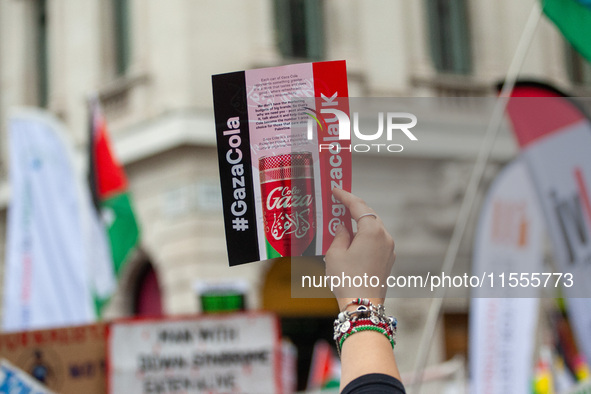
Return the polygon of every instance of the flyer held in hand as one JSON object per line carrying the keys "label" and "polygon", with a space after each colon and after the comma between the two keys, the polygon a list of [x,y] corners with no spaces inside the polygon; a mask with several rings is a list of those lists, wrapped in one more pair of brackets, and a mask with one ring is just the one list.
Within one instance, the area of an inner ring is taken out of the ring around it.
{"label": "flyer held in hand", "polygon": [[339,119],[349,114],[347,79],[345,61],[329,61],[234,72],[212,76],[217,143],[227,247],[230,266],[278,257],[323,255],[330,245],[339,224],[345,225],[351,232],[351,219],[343,204],[333,198],[331,190],[336,187],[351,191],[351,165],[350,138],[343,138],[339,131]]}

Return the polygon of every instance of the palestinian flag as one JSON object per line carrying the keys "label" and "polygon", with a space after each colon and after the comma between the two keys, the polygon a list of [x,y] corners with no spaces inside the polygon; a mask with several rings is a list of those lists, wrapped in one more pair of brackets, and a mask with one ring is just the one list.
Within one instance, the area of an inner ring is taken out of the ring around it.
{"label": "palestinian flag", "polygon": [[314,346],[308,381],[307,390],[314,391],[328,389],[336,389],[340,386],[341,368],[340,361],[327,341],[323,340],[318,340]]}
{"label": "palestinian flag", "polygon": [[565,37],[578,52],[589,61],[591,62],[591,0],[541,0],[544,12],[549,19],[553,21]]}
{"label": "palestinian flag", "polygon": [[[110,271],[114,281],[118,279],[124,267],[138,244],[140,232],[134,213],[130,196],[128,190],[128,181],[122,167],[114,156],[112,151],[105,119],[98,100],[94,99],[90,104],[90,130],[91,134],[90,143],[90,182],[94,203],[105,226],[111,251],[113,267]],[[97,291],[95,295],[96,304],[99,315],[104,305],[109,299],[111,294],[104,294],[105,292]],[[112,287],[105,284],[102,288]],[[104,278],[105,282],[110,278]]]}

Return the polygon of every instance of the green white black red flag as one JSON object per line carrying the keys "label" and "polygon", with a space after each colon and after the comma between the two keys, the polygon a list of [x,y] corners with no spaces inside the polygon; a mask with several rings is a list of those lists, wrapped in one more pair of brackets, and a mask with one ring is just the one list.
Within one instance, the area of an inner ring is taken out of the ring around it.
{"label": "green white black red flag", "polygon": [[90,101],[90,102],[90,127],[91,131],[90,150],[90,182],[95,204],[100,213],[107,230],[108,240],[110,246],[113,266],[111,271],[113,276],[109,278],[105,275],[102,282],[96,285],[95,301],[99,315],[112,294],[113,288],[112,282],[118,279],[124,266],[129,260],[138,245],[140,234],[139,227],[134,214],[133,205],[129,194],[127,177],[122,167],[113,154],[105,118],[97,98]]}

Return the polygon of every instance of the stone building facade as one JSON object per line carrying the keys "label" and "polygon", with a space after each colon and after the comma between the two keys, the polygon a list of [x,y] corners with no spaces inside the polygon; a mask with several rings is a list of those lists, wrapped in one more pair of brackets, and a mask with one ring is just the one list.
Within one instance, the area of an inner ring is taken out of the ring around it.
{"label": "stone building facade", "polygon": [[[0,0],[0,119],[2,140],[0,152],[0,256],[3,256],[6,210],[10,195],[7,179],[6,119],[12,106],[43,106],[63,121],[82,156],[87,143],[87,111],[84,98],[97,91],[105,109],[117,156],[125,166],[142,231],[141,247],[124,274],[118,293],[109,308],[109,317],[133,315],[139,277],[149,263],[158,279],[164,313],[172,315],[200,312],[195,282],[239,279],[247,284],[247,307],[252,310],[276,303],[264,299],[287,295],[267,282],[274,263],[270,261],[229,268],[227,263],[219,186],[212,107],[211,74],[314,60],[346,59],[351,97],[493,97],[493,87],[506,72],[534,0],[461,1],[351,0]],[[396,240],[398,260],[395,270],[399,273],[422,273],[440,268],[487,118],[457,124],[451,116],[449,123],[434,122],[413,151],[395,156],[359,156],[354,161],[353,189],[378,211]],[[521,75],[548,81],[566,89],[584,93],[589,72],[547,20],[541,21]],[[397,352],[401,371],[411,370],[430,299],[392,299],[387,302],[400,320],[400,338]],[[440,325],[431,358],[434,363],[448,358],[465,338],[465,328],[454,331],[456,325],[464,327],[468,307],[467,292],[443,303],[450,322]],[[505,130],[500,136],[485,176],[485,184],[517,152],[511,136]],[[276,308],[279,314],[298,316],[326,315],[331,306],[316,306]],[[462,245],[456,268],[460,272],[469,271],[471,230]],[[470,100],[451,100],[434,112],[461,113]]]}

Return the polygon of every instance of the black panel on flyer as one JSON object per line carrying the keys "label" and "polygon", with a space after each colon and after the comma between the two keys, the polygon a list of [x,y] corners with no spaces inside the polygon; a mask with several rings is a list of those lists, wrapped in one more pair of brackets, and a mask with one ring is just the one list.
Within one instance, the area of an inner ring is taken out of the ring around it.
{"label": "black panel on flyer", "polygon": [[218,153],[227,247],[229,260],[231,266],[259,260],[259,252],[256,219],[254,193],[252,184],[252,171],[247,104],[244,71],[212,76],[214,107]]}

